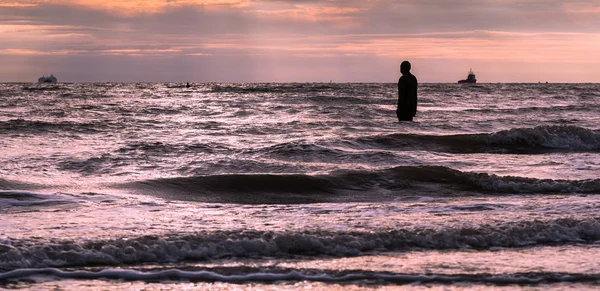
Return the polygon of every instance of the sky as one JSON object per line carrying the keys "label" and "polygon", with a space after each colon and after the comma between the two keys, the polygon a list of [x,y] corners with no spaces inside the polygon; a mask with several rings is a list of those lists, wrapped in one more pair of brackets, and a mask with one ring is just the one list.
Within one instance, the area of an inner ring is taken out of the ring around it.
{"label": "sky", "polygon": [[553,0],[290,0],[133,0],[121,1],[97,0],[0,0],[0,82],[32,82],[42,75],[54,74],[63,82],[338,82],[398,82],[400,63],[405,60],[412,62],[412,71],[421,82],[455,82],[465,77],[472,68],[480,82],[600,82],[600,0],[563,1]]}

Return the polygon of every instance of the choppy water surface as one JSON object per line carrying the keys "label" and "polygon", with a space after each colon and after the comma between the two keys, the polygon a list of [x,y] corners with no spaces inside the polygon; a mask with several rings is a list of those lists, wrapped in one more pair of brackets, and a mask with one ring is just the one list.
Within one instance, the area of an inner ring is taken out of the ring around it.
{"label": "choppy water surface", "polygon": [[0,287],[15,288],[99,290],[157,290],[191,288],[222,290],[239,289],[291,290],[304,289],[359,290],[363,289],[468,290],[592,290],[600,288],[600,113],[600,84],[485,84],[469,86],[450,84],[422,84],[419,90],[419,111],[414,122],[397,122],[395,115],[396,84],[193,84],[192,88],[170,83],[103,83],[99,84],[0,84],[0,248]]}

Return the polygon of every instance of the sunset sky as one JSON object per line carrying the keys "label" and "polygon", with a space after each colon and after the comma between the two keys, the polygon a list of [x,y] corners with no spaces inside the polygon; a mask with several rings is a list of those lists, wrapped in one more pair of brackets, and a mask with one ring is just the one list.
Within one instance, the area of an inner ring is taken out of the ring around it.
{"label": "sunset sky", "polygon": [[401,60],[409,60],[420,82],[454,82],[465,77],[471,67],[481,82],[600,82],[600,0],[563,1],[553,0],[331,0],[136,0],[120,1],[98,0],[0,0],[0,82],[21,81],[35,81],[39,76],[53,74],[65,82],[112,81],[239,82],[396,82],[399,75],[398,68]]}

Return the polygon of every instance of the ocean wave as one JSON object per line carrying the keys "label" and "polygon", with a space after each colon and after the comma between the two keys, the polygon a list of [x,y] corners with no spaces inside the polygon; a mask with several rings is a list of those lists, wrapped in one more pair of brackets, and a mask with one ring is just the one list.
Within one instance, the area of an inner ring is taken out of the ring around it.
{"label": "ocean wave", "polygon": [[210,92],[217,93],[235,93],[242,94],[271,93],[291,93],[305,87],[303,84],[289,83],[282,83],[278,84],[270,83],[257,83],[255,84],[213,84],[210,89]]}
{"label": "ocean wave", "polygon": [[376,104],[381,103],[381,100],[364,98],[365,97],[359,96],[354,97],[348,96],[338,96],[332,95],[334,96],[320,95],[311,95],[303,99],[306,101],[319,104],[326,104],[346,106],[349,104]]}
{"label": "ocean wave", "polygon": [[600,278],[600,274],[546,273],[547,272],[504,274],[460,274],[456,275],[434,274],[423,275],[415,274],[402,274],[390,272],[356,271],[348,271],[334,272],[326,270],[309,270],[301,271],[277,268],[268,270],[247,267],[228,270],[211,271],[203,270],[195,271],[191,270],[165,269],[154,271],[144,271],[125,269],[105,269],[97,271],[79,270],[62,270],[54,268],[21,269],[0,273],[0,282],[19,280],[26,280],[30,282],[36,282],[42,276],[46,282],[49,278],[60,279],[83,279],[87,280],[104,279],[154,282],[158,281],[213,282],[239,283],[257,282],[266,283],[288,281],[294,282],[299,281],[334,283],[347,283],[361,281],[376,281],[382,283],[403,285],[408,284],[438,284],[471,283],[499,285],[530,285],[560,283],[566,282],[573,283],[597,283]]}
{"label": "ocean wave", "polygon": [[332,158],[340,156],[344,154],[344,151],[338,149],[334,149],[326,146],[304,141],[295,141],[293,142],[287,142],[261,148],[257,148],[248,150],[247,153],[253,153],[273,156],[282,159],[287,159],[318,160],[322,160],[328,157]]}
{"label": "ocean wave", "polygon": [[346,143],[352,147],[374,147],[389,149],[434,151],[454,153],[477,153],[538,154],[552,152],[600,152],[600,131],[573,126],[539,126],[532,128],[518,128],[487,134],[473,134],[443,135],[393,134],[362,137]]}
{"label": "ocean wave", "polygon": [[595,131],[575,126],[540,126],[533,128],[520,128],[502,131],[489,135],[486,139],[488,145],[507,145],[521,147],[532,150],[539,149],[552,149],[563,150],[586,151],[596,151],[600,150],[600,131]]}
{"label": "ocean wave", "polygon": [[19,190],[32,189],[39,188],[40,186],[35,184],[19,182],[11,180],[7,180],[2,178],[0,178],[0,190],[10,190],[21,189]]}
{"label": "ocean wave", "polygon": [[334,83],[251,83],[241,84],[213,84],[211,87],[211,92],[220,93],[246,93],[250,94],[261,93],[285,93],[289,94],[300,93],[335,92],[348,87],[342,84]]}
{"label": "ocean wave", "polygon": [[[215,143],[173,144],[164,142],[156,142],[140,141],[138,142],[130,142],[110,153],[103,153],[97,156],[82,158],[74,156],[67,156],[57,162],[56,166],[58,170],[80,173],[86,175],[114,173],[123,168],[141,162],[147,162],[150,157],[158,157],[162,158],[169,157],[179,157],[183,155],[194,154],[224,154],[232,151],[223,144]],[[187,168],[186,164],[181,168]],[[207,163],[202,163],[203,166]]]}
{"label": "ocean wave", "polygon": [[26,209],[31,206],[52,206],[61,204],[74,203],[73,199],[68,197],[56,194],[46,194],[36,193],[24,191],[4,190],[0,190],[0,209],[5,209],[17,207],[24,207],[21,209]]}
{"label": "ocean wave", "polygon": [[[302,97],[301,103],[334,104],[360,104],[383,103],[387,104],[390,102],[388,98],[389,88],[382,87],[381,84],[323,83],[258,83],[254,84],[215,84],[211,86],[210,92],[215,93],[248,94],[246,95],[263,95],[287,97]],[[285,103],[298,103],[298,98],[284,98],[280,100]]]}
{"label": "ocean wave", "polygon": [[142,142],[132,142],[118,149],[117,152],[121,153],[142,152],[147,155],[150,154],[160,154],[179,155],[187,153],[213,153],[226,152],[231,150],[226,145],[218,143],[205,143],[183,144],[172,144],[161,142]]}
{"label": "ocean wave", "polygon": [[340,201],[383,201],[404,196],[424,195],[431,196],[521,194],[546,194],[573,193],[596,194],[600,193],[600,179],[576,180],[563,180],[541,179],[494,175],[485,173],[464,172],[441,166],[402,166],[382,170],[370,171],[337,171],[327,174],[312,175],[304,174],[230,174],[147,180],[123,184],[116,186],[152,194],[176,199],[211,202],[253,204],[306,203]]}
{"label": "ocean wave", "polygon": [[411,228],[374,230],[367,232],[301,231],[297,232],[280,232],[251,230],[234,231],[199,232],[191,234],[169,234],[161,236],[145,236],[106,240],[80,241],[50,239],[0,240],[0,270],[12,270],[20,268],[73,267],[82,266],[119,266],[146,263],[176,263],[200,261],[228,258],[291,258],[299,256],[309,257],[332,256],[336,257],[355,256],[375,252],[383,252],[421,249],[488,249],[498,247],[524,247],[567,244],[591,244],[600,241],[600,217],[583,219],[566,218],[550,220],[518,221],[499,224],[471,225],[436,228],[415,227]]}
{"label": "ocean wave", "polygon": [[39,84],[35,86],[26,86],[22,87],[22,90],[31,92],[34,91],[54,91],[65,90],[69,90],[70,88],[62,86],[56,85],[41,85]]}
{"label": "ocean wave", "polygon": [[64,121],[58,122],[53,122],[33,120],[17,119],[12,119],[5,121],[0,121],[0,132],[6,133],[6,132],[29,133],[53,133],[66,131],[80,133],[98,133],[104,125],[92,122],[90,123],[84,123]]}
{"label": "ocean wave", "polygon": [[85,159],[81,159],[73,157],[69,157],[58,162],[57,168],[62,171],[68,171],[80,173],[84,175],[99,174],[105,174],[113,172],[114,170],[127,164],[131,160],[112,154],[105,153],[98,157],[93,157]]}
{"label": "ocean wave", "polygon": [[581,105],[565,105],[543,106],[531,106],[512,108],[476,108],[461,110],[470,114],[479,114],[483,113],[490,114],[500,114],[508,116],[521,115],[531,113],[537,113],[542,114],[555,113],[558,111],[563,111],[574,112],[587,111],[594,110],[588,105],[583,104]]}

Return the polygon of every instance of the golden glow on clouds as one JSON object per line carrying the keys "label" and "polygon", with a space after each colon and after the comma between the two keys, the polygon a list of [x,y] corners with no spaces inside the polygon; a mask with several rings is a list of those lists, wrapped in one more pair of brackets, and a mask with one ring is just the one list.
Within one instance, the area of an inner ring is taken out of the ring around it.
{"label": "golden glow on clouds", "polygon": [[64,55],[77,53],[77,51],[60,50],[50,51],[48,52],[29,49],[3,49],[1,50],[0,51],[0,55],[19,55],[24,56],[45,55]]}
{"label": "golden glow on clouds", "polygon": [[[78,50],[65,50],[43,51],[31,49],[0,49],[0,55],[29,56],[59,55],[89,55],[90,53],[103,55],[126,56],[158,56],[167,57],[182,52],[177,49],[115,49],[94,51]],[[193,55],[209,55],[207,54],[190,54]]]}
{"label": "golden glow on clouds", "polygon": [[0,33],[25,33],[37,31],[49,31],[53,29],[59,28],[59,26],[46,26],[42,25],[24,24],[0,24]]}
{"label": "golden glow on clouds", "polygon": [[99,53],[107,55],[127,55],[132,56],[153,55],[157,56],[159,55],[168,56],[174,54],[180,53],[182,51],[178,49],[168,48],[170,49],[119,49],[101,50]]}
{"label": "golden glow on clouds", "polygon": [[28,49],[2,49],[4,50],[0,50],[0,55],[39,55],[42,53],[41,52]]}
{"label": "golden glow on clouds", "polygon": [[594,55],[600,46],[600,34],[566,33],[516,33],[485,31],[475,31],[451,34],[379,35],[359,35],[327,36],[320,39],[312,38],[301,39],[297,38],[285,39],[258,39],[252,44],[237,42],[233,40],[208,43],[202,47],[209,50],[231,50],[260,53],[265,55],[282,54],[307,57],[319,57],[344,56],[348,57],[363,56],[376,56],[388,58],[452,59],[507,60],[522,60],[540,62],[600,62],[600,59],[590,59],[589,55]]}
{"label": "golden glow on clouds", "polygon": [[[212,38],[197,38],[185,39],[178,43],[176,38],[165,41],[170,47],[158,47],[154,39],[125,42],[117,40],[99,40],[87,34],[71,33],[56,34],[36,32],[32,26],[24,25],[21,29],[16,25],[8,26],[0,26],[0,31],[14,31],[17,36],[30,41],[35,39],[41,40],[45,43],[66,44],[77,41],[72,49],[41,50],[36,48],[39,42],[3,50],[0,54],[29,55],[66,54],[109,55],[122,56],[155,56],[166,57],[179,55],[183,56],[254,55],[315,58],[324,57],[358,57],[373,56],[393,59],[398,58],[441,59],[501,60],[518,60],[538,62],[600,62],[600,59],[589,57],[596,55],[600,44],[600,34],[586,33],[523,33],[488,31],[480,31],[445,33],[365,35],[342,35],[303,37],[278,37],[257,36],[250,39],[239,39],[235,35]],[[30,31],[32,35],[22,31]]]}
{"label": "golden glow on clouds", "polygon": [[133,16],[137,14],[153,14],[162,12],[167,9],[187,6],[210,10],[222,8],[240,8],[249,7],[253,2],[254,8],[250,8],[244,12],[270,17],[289,17],[300,20],[316,21],[319,20],[333,20],[341,18],[360,11],[362,9],[355,7],[339,7],[333,6],[311,5],[291,4],[292,8],[268,9],[260,9],[260,7],[269,6],[269,1],[231,0],[125,0],[115,0],[111,1],[105,0],[26,0],[22,1],[6,0],[0,0],[0,7],[4,6],[9,7],[31,7],[46,4],[75,5],[97,10],[102,10],[124,16]]}
{"label": "golden glow on clouds", "polygon": [[39,4],[34,3],[20,2],[16,2],[0,1],[0,7],[34,7],[38,5]]}
{"label": "golden glow on clouds", "polygon": [[521,60],[531,62],[600,62],[600,60],[590,60],[589,58],[600,45],[600,35],[588,34],[508,34],[491,32],[493,38],[487,39],[483,38],[467,37],[455,39],[447,38],[420,38],[377,40],[372,40],[357,44],[351,44],[344,48],[348,51],[356,51],[371,52],[379,56],[433,59],[468,59],[491,60]]}
{"label": "golden glow on clouds", "polygon": [[119,0],[115,1],[97,0],[58,0],[66,4],[75,4],[99,10],[105,10],[122,15],[134,15],[140,13],[157,13],[166,9],[187,6],[195,6],[207,8],[224,6],[227,7],[242,7],[247,5],[247,1],[233,0],[129,0],[125,1]]}
{"label": "golden glow on clouds", "polygon": [[33,45],[37,47],[38,45],[49,44],[60,42],[76,42],[80,44],[97,40],[92,34],[71,32],[68,30],[75,29],[75,27],[69,26],[45,25],[19,24],[0,24],[0,35],[2,36],[5,46],[11,44],[11,43],[18,44],[19,48],[29,47]]}
{"label": "golden glow on clouds", "polygon": [[359,27],[360,25],[354,18],[356,13],[362,10],[358,8],[348,7],[329,7],[302,5],[294,5],[294,8],[288,8],[268,10],[263,10],[259,9],[255,10],[251,10],[251,13],[256,14],[258,17],[266,19],[292,20],[298,22],[326,22],[332,24],[337,28],[348,28]]}
{"label": "golden glow on clouds", "polygon": [[290,9],[264,10],[256,10],[252,12],[264,16],[284,18],[290,18],[303,20],[316,21],[324,19],[338,18],[347,16],[356,13],[360,11],[360,9],[356,8],[320,7],[314,7],[308,6],[298,5],[294,8]]}
{"label": "golden glow on clouds", "polygon": [[244,7],[248,5],[249,0],[124,0],[56,0],[52,1],[46,0],[23,0],[19,1],[11,0],[0,0],[0,7],[32,7],[47,4],[76,5],[98,10],[103,10],[126,16],[132,16],[141,13],[158,13],[166,9],[187,6],[196,6],[200,8],[205,8],[209,9],[223,7]]}
{"label": "golden glow on clouds", "polygon": [[[543,63],[561,62],[574,64],[589,63],[600,64],[597,51],[600,47],[600,2],[596,0],[582,1],[534,0],[482,0],[475,5],[466,0],[456,1],[455,5],[474,10],[446,9],[450,1],[442,0],[375,0],[371,1],[347,0],[336,1],[248,0],[135,0],[121,1],[97,0],[0,0],[0,55],[7,59],[11,56],[23,56],[31,60],[35,56],[81,56],[92,60],[94,56],[125,57],[146,57],[149,62],[154,58],[185,57],[200,59],[222,60],[234,56],[249,60],[255,56],[323,62],[318,58],[376,59],[388,61],[398,59],[496,61],[499,65],[507,61]],[[488,13],[489,19],[481,17],[476,13]],[[459,19],[471,15],[473,19]]]}

